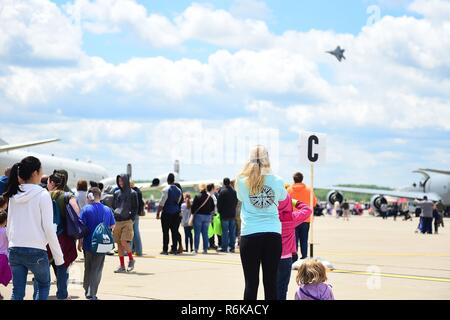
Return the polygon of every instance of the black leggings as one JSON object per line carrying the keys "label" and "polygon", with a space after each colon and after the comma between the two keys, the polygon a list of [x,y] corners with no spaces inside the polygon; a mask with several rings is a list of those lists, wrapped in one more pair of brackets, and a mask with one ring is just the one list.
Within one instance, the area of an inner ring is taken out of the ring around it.
{"label": "black leggings", "polygon": [[264,289],[265,295],[265,300],[277,300],[277,274],[279,261],[281,257],[282,248],[281,235],[277,233],[260,233],[247,236],[241,236],[240,245],[240,254],[245,280],[245,285],[244,300],[257,300],[257,295],[259,283],[259,275],[260,267],[262,264]]}

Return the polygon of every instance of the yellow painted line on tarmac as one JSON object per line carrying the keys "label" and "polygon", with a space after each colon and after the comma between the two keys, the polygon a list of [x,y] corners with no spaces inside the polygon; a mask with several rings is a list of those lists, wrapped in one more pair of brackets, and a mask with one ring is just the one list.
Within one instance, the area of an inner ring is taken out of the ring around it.
{"label": "yellow painted line on tarmac", "polygon": [[438,252],[434,253],[420,252],[415,253],[395,252],[369,252],[365,251],[359,252],[340,252],[324,251],[320,253],[323,256],[329,255],[338,256],[381,256],[414,257],[450,257],[450,252]]}
{"label": "yellow painted line on tarmac", "polygon": [[375,273],[359,271],[345,270],[340,269],[336,269],[331,272],[336,273],[351,274],[358,275],[373,276],[377,276],[389,278],[405,279],[416,280],[428,281],[441,282],[450,283],[450,278],[434,277],[424,276],[404,275],[400,274],[380,273]]}
{"label": "yellow painted line on tarmac", "polygon": [[[437,282],[450,283],[450,278],[436,277],[427,276],[405,275],[401,274],[381,273],[376,273],[361,271],[338,269],[331,271],[334,273],[338,273],[355,275],[374,276],[378,276],[388,278],[404,279],[413,280],[430,281]],[[237,265],[241,265],[241,261],[227,261],[211,259],[207,259],[190,257],[185,257],[181,256],[177,257],[157,256],[145,256],[142,258],[159,259],[164,260],[183,261],[198,262],[220,264]]]}
{"label": "yellow painted line on tarmac", "polygon": [[[423,270],[432,271],[446,272],[450,272],[450,269],[427,268],[423,267],[415,267],[392,265],[378,264],[377,262],[376,266],[381,267],[409,269]],[[347,265],[364,266],[366,267],[375,265],[373,264],[375,263],[359,263],[349,262],[337,261],[333,260],[334,265]]]}

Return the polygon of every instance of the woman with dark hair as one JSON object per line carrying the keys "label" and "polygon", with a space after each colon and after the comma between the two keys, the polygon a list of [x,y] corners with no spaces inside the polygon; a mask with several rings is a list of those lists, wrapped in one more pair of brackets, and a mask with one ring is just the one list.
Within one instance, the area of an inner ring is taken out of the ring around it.
{"label": "woman with dark hair", "polygon": [[56,267],[53,261],[52,264],[56,273],[57,283],[57,291],[56,295],[58,300],[64,300],[69,299],[68,290],[67,291],[69,275],[68,270],[70,266],[77,258],[77,251],[76,242],[73,238],[68,236],[66,232],[67,215],[67,211],[65,203],[65,196],[69,197],[69,203],[77,214],[79,215],[80,211],[75,197],[70,193],[64,191],[66,186],[66,177],[60,173],[54,173],[49,177],[47,185],[52,200],[55,201],[61,215],[60,218],[62,226],[62,233],[57,236],[64,256],[64,264]]}
{"label": "woman with dark hair", "polygon": [[203,254],[207,254],[208,247],[209,243],[208,236],[208,228],[211,222],[211,215],[215,207],[214,202],[210,194],[207,192],[205,184],[200,184],[198,188],[200,192],[194,198],[191,208],[191,212],[194,217],[194,251],[197,255],[199,248],[200,240],[200,236],[202,236],[203,248]]}
{"label": "woman with dark hair", "polygon": [[46,247],[48,243],[57,266],[64,265],[63,256],[53,224],[53,210],[51,198],[46,190],[39,186],[42,175],[41,161],[34,157],[26,157],[12,167],[10,175],[4,196],[9,199],[8,210],[7,236],[9,241],[9,260],[13,276],[13,287],[12,300],[24,300],[28,270],[32,271],[38,290],[38,294],[35,298],[41,300],[46,300],[49,294],[50,282],[49,262]]}
{"label": "woman with dark hair", "polygon": [[[211,229],[212,231],[212,235],[209,239],[209,246],[210,248],[215,250],[221,247],[221,234],[220,234],[216,232],[219,228],[221,226],[216,225],[217,221],[215,218],[218,213],[217,206],[218,200],[217,202],[218,194],[217,192],[216,194],[216,188],[213,182],[212,184],[207,184],[206,189],[208,193],[209,194],[210,194],[212,199],[214,203],[214,208],[212,212],[210,213],[212,214],[210,228],[207,230]],[[218,242],[218,246],[215,245],[215,237],[217,234]],[[208,232],[208,237],[209,235],[209,230]]]}

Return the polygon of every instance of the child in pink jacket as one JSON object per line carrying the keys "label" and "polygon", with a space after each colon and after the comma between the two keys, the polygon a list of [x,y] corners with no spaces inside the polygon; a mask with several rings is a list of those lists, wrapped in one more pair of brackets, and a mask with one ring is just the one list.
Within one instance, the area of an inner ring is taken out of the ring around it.
{"label": "child in pink jacket", "polygon": [[304,203],[293,199],[289,196],[283,201],[279,202],[278,211],[280,220],[282,224],[282,253],[278,268],[277,282],[277,294],[278,300],[286,300],[292,265],[292,257],[293,253],[296,253],[295,232],[295,228],[309,218],[312,212],[311,208]]}

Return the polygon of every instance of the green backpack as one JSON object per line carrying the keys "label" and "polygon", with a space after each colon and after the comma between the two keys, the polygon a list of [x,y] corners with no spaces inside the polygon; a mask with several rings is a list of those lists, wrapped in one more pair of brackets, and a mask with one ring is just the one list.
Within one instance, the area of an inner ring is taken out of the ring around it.
{"label": "green backpack", "polygon": [[[93,253],[100,254],[105,254],[113,250],[114,246],[114,242],[111,230],[105,223],[105,214],[103,210],[103,222],[97,225],[94,231],[92,236],[91,249]],[[97,207],[96,209],[98,214]]]}

